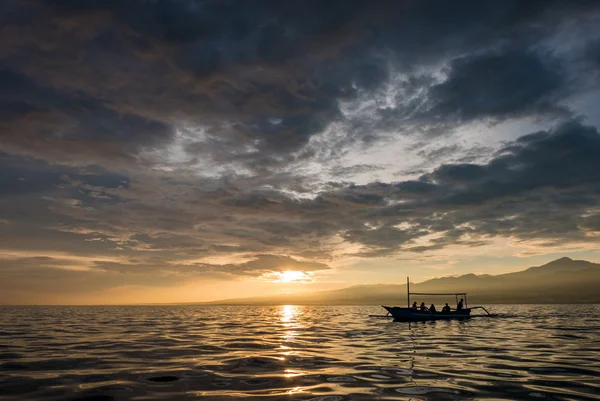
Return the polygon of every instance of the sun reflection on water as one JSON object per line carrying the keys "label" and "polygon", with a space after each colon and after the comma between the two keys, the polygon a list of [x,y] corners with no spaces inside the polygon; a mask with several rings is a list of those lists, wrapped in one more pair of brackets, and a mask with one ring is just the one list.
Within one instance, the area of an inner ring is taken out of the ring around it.
{"label": "sun reflection on water", "polygon": [[285,369],[284,377],[292,377],[301,376],[305,374],[303,371],[300,371],[292,369]]}
{"label": "sun reflection on water", "polygon": [[298,307],[294,305],[283,305],[282,308],[282,313],[281,322],[285,323],[289,323],[293,321],[298,313]]}
{"label": "sun reflection on water", "polygon": [[294,387],[286,392],[288,395],[304,393],[305,392],[305,388],[303,387]]}
{"label": "sun reflection on water", "polygon": [[302,326],[299,322],[298,317],[300,313],[300,308],[294,305],[283,305],[281,312],[281,322],[285,330],[282,334],[283,343],[279,346],[283,349],[289,350],[284,354],[288,355],[291,354],[293,350],[290,345],[284,343],[292,342],[298,333],[298,329]]}
{"label": "sun reflection on water", "polygon": [[[281,354],[286,357],[297,354],[300,352],[294,348],[294,341],[299,332],[298,329],[301,329],[301,324],[297,317],[301,314],[299,307],[294,305],[283,305],[281,311],[281,316],[280,321],[285,330],[281,332],[281,342],[280,344]],[[299,375],[301,374],[296,372],[293,376]]]}

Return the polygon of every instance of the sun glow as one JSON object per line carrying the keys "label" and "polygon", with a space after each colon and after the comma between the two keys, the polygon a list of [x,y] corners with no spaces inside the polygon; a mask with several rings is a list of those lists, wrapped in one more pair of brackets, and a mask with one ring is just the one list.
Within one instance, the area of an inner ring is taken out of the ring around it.
{"label": "sun glow", "polygon": [[276,282],[288,283],[305,281],[308,277],[308,275],[301,271],[296,271],[290,270],[292,271],[276,272]]}

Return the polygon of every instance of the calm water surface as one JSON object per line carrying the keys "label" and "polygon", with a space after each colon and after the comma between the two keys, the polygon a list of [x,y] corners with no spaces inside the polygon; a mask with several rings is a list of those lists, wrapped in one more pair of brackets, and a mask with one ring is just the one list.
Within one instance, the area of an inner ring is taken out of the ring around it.
{"label": "calm water surface", "polygon": [[243,306],[7,307],[0,307],[0,400],[75,400],[98,401],[125,400],[184,400],[202,398],[217,400],[302,400],[325,401],[360,400],[457,400],[462,399],[485,400],[583,400],[600,399],[600,305],[576,305],[528,306],[491,306],[492,311],[502,315],[496,318],[475,318],[468,321],[442,321],[411,324],[369,317],[384,312],[381,308],[370,306],[323,307],[319,306]]}

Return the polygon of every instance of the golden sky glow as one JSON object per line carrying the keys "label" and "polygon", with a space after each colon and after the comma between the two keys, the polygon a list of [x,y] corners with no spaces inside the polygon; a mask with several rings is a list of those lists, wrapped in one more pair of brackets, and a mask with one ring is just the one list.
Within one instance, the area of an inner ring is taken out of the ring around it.
{"label": "golden sky glow", "polygon": [[517,1],[427,6],[427,2],[339,2],[284,2],[265,9],[255,2],[198,4],[185,0],[127,7],[118,2],[9,1],[3,22],[0,118],[0,303],[100,304],[194,302],[336,289],[363,284],[402,283],[407,275],[417,282],[448,275],[510,273],[564,257],[600,262],[600,34],[593,21],[600,17],[600,3],[539,2],[525,8]]}

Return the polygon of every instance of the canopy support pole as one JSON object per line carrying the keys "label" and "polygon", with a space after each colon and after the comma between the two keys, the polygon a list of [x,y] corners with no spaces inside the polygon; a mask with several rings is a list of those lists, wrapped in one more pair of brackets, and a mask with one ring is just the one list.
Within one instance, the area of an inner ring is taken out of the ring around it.
{"label": "canopy support pole", "polygon": [[409,277],[407,277],[407,307],[410,308],[410,288]]}

